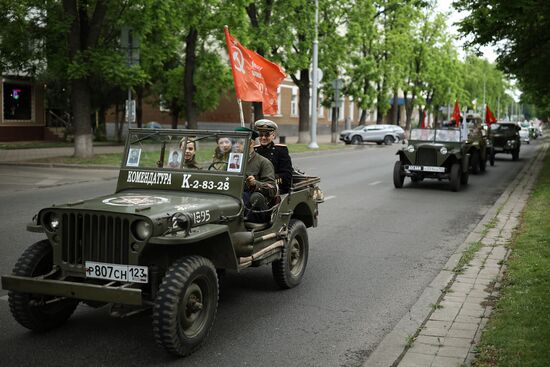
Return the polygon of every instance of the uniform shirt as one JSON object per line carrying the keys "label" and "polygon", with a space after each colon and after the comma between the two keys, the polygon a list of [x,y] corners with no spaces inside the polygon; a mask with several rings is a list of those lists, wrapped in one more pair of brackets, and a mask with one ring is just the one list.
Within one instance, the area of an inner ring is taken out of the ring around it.
{"label": "uniform shirt", "polygon": [[286,145],[276,144],[272,142],[266,146],[258,145],[254,147],[255,151],[260,155],[268,159],[273,165],[278,186],[279,186],[279,192],[282,194],[288,193],[290,190],[292,179],[292,173],[293,171],[291,159]]}
{"label": "uniform shirt", "polygon": [[251,151],[247,164],[245,175],[245,177],[254,176],[256,180],[256,186],[255,191],[259,192],[264,195],[268,202],[276,196],[276,189],[275,176],[273,166],[269,160]]}

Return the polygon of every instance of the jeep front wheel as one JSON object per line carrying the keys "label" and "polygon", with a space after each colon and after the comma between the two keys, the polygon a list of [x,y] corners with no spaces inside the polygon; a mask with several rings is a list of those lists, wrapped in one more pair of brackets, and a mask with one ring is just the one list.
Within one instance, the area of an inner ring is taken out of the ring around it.
{"label": "jeep front wheel", "polygon": [[200,347],[208,335],[213,325],[218,305],[218,280],[215,267],[210,260],[200,256],[188,256],[177,261],[168,269],[157,294],[153,309],[153,331],[156,342],[170,353],[181,356],[189,355]]}
{"label": "jeep front wheel", "polygon": [[404,181],[405,177],[403,170],[401,161],[396,161],[394,166],[393,177],[394,187],[397,188],[402,188],[403,186]]}
{"label": "jeep front wheel", "polygon": [[490,153],[490,158],[489,156],[490,161],[490,165],[493,166],[494,166],[495,160],[495,152],[494,148],[491,148]]}
{"label": "jeep front wheel", "polygon": [[[23,326],[31,330],[41,332],[55,328],[64,323],[73,313],[78,304],[78,300],[66,298],[57,298],[50,296],[23,293],[10,291],[8,296],[10,311],[17,322]],[[35,277],[46,274],[53,269],[53,250],[48,240],[43,240],[35,243],[25,250],[17,262],[13,270],[14,275],[25,277]]]}
{"label": "jeep front wheel", "polygon": [[303,222],[296,219],[291,219],[289,224],[288,235],[282,250],[281,259],[277,260],[272,263],[272,271],[274,279],[278,286],[284,289],[289,289],[298,285],[301,281],[305,272],[308,258],[308,252],[309,248],[307,230]]}
{"label": "jeep front wheel", "polygon": [[451,165],[450,176],[450,181],[451,191],[456,192],[460,190],[461,180],[461,169],[459,163],[455,163]]}

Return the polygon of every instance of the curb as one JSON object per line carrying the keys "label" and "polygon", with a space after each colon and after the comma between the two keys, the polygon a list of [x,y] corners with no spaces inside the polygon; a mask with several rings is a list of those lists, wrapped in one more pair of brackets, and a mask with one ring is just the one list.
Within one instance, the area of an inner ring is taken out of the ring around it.
{"label": "curb", "polygon": [[[459,314],[464,306],[475,308],[475,304],[464,301],[457,309],[458,316],[473,324],[458,322],[464,327],[476,328],[470,338],[466,339],[466,333],[458,334],[461,338],[456,338],[451,333],[456,319],[449,317],[447,321],[436,321],[430,317],[437,311],[440,316],[445,310],[442,304],[449,289],[454,286],[460,290],[452,294],[454,299],[463,294],[466,300],[469,291],[460,292],[465,284],[456,280],[460,275],[453,271],[472,243],[479,243],[482,247],[476,251],[474,257],[469,263],[468,276],[473,276],[471,288],[476,291],[481,290],[477,276],[489,261],[496,272],[493,278],[498,284],[504,271],[503,261],[508,257],[510,249],[503,246],[512,236],[519,222],[518,217],[521,213],[542,166],[542,162],[549,143],[545,142],[538,150],[535,155],[516,176],[463,242],[449,259],[441,271],[423,292],[417,301],[409,311],[385,337],[370,355],[363,365],[364,367],[413,366],[457,366],[470,363],[475,356],[474,350],[492,310],[492,306],[482,306],[481,315],[466,320]],[[492,281],[487,281],[484,298],[498,295],[498,287],[493,284],[487,289]],[[444,336],[451,340],[464,342],[469,339],[469,343],[451,347],[443,345]],[[422,337],[421,343],[417,347],[415,341]],[[446,303],[447,311],[451,311],[453,307]],[[505,237],[504,241],[500,241],[501,234]],[[495,262],[499,264],[497,272]],[[483,293],[476,293],[476,297]]]}

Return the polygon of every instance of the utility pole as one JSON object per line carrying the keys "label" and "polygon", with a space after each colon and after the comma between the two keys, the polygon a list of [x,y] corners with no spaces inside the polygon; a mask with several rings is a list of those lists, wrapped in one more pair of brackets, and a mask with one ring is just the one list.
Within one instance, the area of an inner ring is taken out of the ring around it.
{"label": "utility pole", "polygon": [[[140,55],[139,54],[140,41],[138,36],[133,34],[133,30],[128,27],[123,27],[121,33],[121,45],[124,50],[125,47],[127,54],[127,63],[130,68],[133,65],[139,64]],[[136,101],[132,100],[132,96],[131,85],[128,88],[128,98],[126,102],[126,116],[129,129],[131,127],[131,123],[136,121]]]}
{"label": "utility pole", "polygon": [[318,149],[319,147],[317,143],[317,100],[318,78],[318,11],[318,0],[315,0],[315,23],[313,47],[312,78],[312,92],[311,115],[311,141],[308,147],[311,149]]}

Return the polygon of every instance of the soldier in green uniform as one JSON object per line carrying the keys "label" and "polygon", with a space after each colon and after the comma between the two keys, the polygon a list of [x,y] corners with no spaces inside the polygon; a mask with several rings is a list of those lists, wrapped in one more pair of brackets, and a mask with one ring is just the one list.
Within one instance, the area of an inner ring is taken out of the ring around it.
{"label": "soldier in green uniform", "polygon": [[260,138],[260,145],[256,145],[254,148],[258,154],[270,160],[274,167],[276,180],[281,194],[289,193],[292,181],[292,175],[293,171],[291,159],[286,145],[276,144],[273,141],[275,137],[275,132],[278,127],[276,123],[268,119],[261,119],[255,122],[255,128],[258,130]]}
{"label": "soldier in green uniform", "polygon": [[252,139],[250,140],[249,153],[245,175],[245,187],[243,195],[243,200],[247,208],[250,209],[245,215],[248,221],[261,223],[267,221],[268,219],[265,213],[254,213],[268,209],[269,203],[276,197],[277,190],[273,166],[269,160],[256,153],[254,149],[255,139],[259,136],[256,131],[243,127],[235,129],[238,131],[246,131],[252,133]]}

